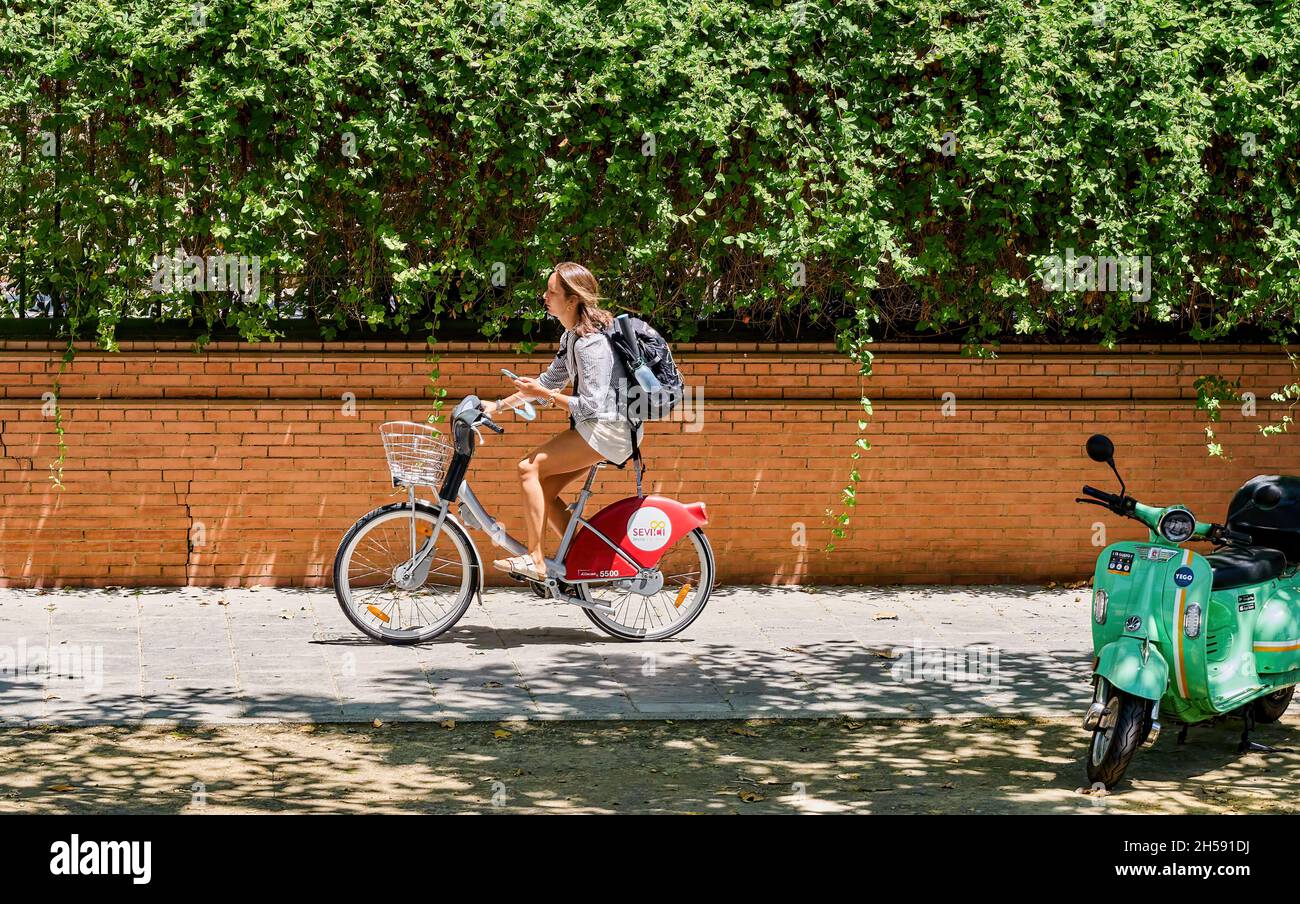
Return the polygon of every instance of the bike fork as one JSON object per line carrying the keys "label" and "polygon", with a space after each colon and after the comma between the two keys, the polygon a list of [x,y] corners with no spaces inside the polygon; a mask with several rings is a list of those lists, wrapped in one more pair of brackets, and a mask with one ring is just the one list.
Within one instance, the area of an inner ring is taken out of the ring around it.
{"label": "bike fork", "polygon": [[423,566],[432,554],[442,527],[450,509],[449,503],[441,502],[431,536],[417,550],[416,545],[416,495],[414,486],[410,486],[408,498],[411,512],[409,532],[409,540],[412,553],[411,558],[397,568],[394,576],[400,586],[405,589],[421,585],[427,576],[428,566]]}

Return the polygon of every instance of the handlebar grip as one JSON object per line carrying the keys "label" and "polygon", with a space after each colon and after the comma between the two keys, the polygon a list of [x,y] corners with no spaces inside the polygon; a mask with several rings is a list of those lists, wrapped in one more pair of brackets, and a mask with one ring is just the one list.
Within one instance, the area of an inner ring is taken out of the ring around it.
{"label": "handlebar grip", "polygon": [[1225,527],[1221,529],[1220,534],[1224,539],[1248,545],[1253,544],[1253,539],[1250,535]]}
{"label": "handlebar grip", "polygon": [[1112,503],[1116,498],[1113,494],[1102,491],[1087,485],[1081,489],[1084,494],[1093,498],[1101,500],[1108,503]]}
{"label": "handlebar grip", "polygon": [[498,434],[502,434],[505,432],[504,428],[499,425],[488,417],[484,416],[480,419],[480,424]]}

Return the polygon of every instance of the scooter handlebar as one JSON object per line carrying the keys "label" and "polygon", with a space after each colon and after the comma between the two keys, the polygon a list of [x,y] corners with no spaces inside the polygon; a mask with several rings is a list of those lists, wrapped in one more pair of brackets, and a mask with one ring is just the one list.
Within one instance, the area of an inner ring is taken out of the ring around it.
{"label": "scooter handlebar", "polygon": [[1225,525],[1213,524],[1207,538],[1217,544],[1252,545],[1254,542],[1252,537],[1248,534],[1233,530]]}
{"label": "scooter handlebar", "polygon": [[1119,497],[1114,494],[1103,491],[1087,485],[1082,488],[1083,493],[1088,496],[1106,503],[1107,504],[1113,506],[1119,501]]}

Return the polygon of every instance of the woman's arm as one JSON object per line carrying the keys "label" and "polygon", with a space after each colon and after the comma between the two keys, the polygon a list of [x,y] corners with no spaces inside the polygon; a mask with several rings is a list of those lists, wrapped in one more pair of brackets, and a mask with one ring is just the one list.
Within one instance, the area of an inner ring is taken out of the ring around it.
{"label": "woman's arm", "polygon": [[614,378],[615,365],[612,346],[602,333],[595,333],[581,338],[576,347],[575,361],[579,374],[575,381],[576,393],[571,397],[565,397],[564,402],[577,420],[592,419],[605,412]]}
{"label": "woman's arm", "polygon": [[501,401],[501,406],[515,404],[525,399],[529,399],[540,402],[544,405],[555,403],[571,408],[574,397],[565,395],[558,390],[546,387],[539,380],[531,378],[519,378],[514,383],[520,390],[508,398]]}
{"label": "woman's arm", "polygon": [[484,410],[491,416],[504,407],[516,407],[527,399],[547,405],[553,402],[560,402],[567,405],[569,397],[561,395],[558,390],[563,389],[571,380],[568,364],[566,343],[569,337],[562,337],[559,350],[547,370],[537,378],[521,378],[514,381],[517,391],[509,396],[495,402],[484,402]]}

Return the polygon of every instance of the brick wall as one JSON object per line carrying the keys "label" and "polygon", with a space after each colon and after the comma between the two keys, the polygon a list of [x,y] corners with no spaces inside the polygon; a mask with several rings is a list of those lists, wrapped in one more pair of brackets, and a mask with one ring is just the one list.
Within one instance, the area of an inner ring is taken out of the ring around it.
{"label": "brick wall", "polygon": [[[703,390],[703,423],[669,422],[648,426],[649,485],[654,492],[707,502],[721,579],[730,583],[1028,582],[1082,577],[1091,569],[1093,522],[1106,521],[1112,538],[1143,532],[1099,510],[1072,504],[1082,482],[1113,489],[1107,470],[1086,460],[1081,445],[1093,431],[1110,433],[1131,492],[1148,502],[1184,502],[1204,518],[1221,520],[1232,490],[1255,472],[1300,472],[1300,447],[1292,436],[1261,438],[1256,427],[1278,411],[1267,394],[1296,378],[1286,357],[1269,347],[1132,347],[1117,353],[1081,346],[1006,347],[995,361],[963,358],[955,346],[883,344],[866,390],[876,404],[851,533],[830,556],[822,552],[848,471],[862,389],[854,367],[822,343],[700,343],[676,349],[689,382]],[[326,585],[339,538],[358,516],[393,497],[376,428],[387,419],[423,420],[433,408],[424,346],[418,343],[214,345],[197,355],[185,343],[125,342],[116,354],[83,348],[59,379],[67,453],[63,491],[53,487],[48,466],[57,454],[55,422],[42,398],[58,375],[61,347],[46,342],[0,342],[0,583],[7,586],[237,584]],[[564,423],[552,410],[528,426],[506,415],[507,435],[491,437],[476,459],[472,481],[491,511],[518,535],[513,463]],[[526,361],[502,346],[450,342],[440,348],[443,383],[452,401],[473,390],[492,397],[507,390],[497,368],[537,374],[550,356],[545,350]],[[1232,461],[1206,457],[1202,422],[1192,406],[1192,381],[1203,372],[1235,377],[1262,399],[1255,419],[1230,409],[1219,429]],[[631,474],[608,471],[597,504],[632,493]]]}

